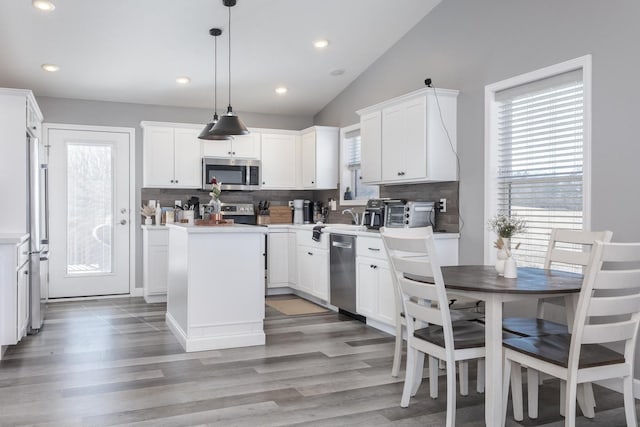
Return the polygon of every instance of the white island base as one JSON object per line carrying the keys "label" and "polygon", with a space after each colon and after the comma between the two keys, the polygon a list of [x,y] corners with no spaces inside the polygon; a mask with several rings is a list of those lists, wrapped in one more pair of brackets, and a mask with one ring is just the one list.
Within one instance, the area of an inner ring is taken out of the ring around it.
{"label": "white island base", "polygon": [[226,226],[203,226],[169,225],[169,258],[166,323],[186,351],[190,352],[260,345],[266,344],[263,326],[265,297],[264,250],[266,228],[240,225]]}

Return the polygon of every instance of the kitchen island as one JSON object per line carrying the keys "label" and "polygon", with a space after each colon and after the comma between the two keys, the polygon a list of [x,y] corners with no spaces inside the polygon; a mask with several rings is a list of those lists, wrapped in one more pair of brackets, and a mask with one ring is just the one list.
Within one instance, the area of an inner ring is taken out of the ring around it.
{"label": "kitchen island", "polygon": [[199,226],[177,224],[169,226],[169,256],[166,324],[187,352],[261,345],[266,344],[263,324],[264,317],[265,287],[265,227],[243,225]]}

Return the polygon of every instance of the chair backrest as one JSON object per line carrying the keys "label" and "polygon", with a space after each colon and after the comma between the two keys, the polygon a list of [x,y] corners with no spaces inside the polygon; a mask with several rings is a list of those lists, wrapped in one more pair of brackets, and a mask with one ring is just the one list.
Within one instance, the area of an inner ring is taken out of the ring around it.
{"label": "chair backrest", "polygon": [[[592,247],[597,240],[605,242],[610,242],[612,237],[612,231],[589,231],[579,230],[554,228],[551,233],[544,264],[544,269],[563,269],[562,266],[572,266],[575,272],[575,267],[579,267],[578,271],[584,274],[584,269],[588,264],[590,259]],[[541,318],[545,318],[545,304],[549,304],[550,309],[554,306],[563,306],[564,302],[563,298],[548,298],[538,300],[536,317]],[[560,316],[560,320],[565,316],[560,312],[556,312],[556,316]],[[552,312],[550,318],[554,317]]]}
{"label": "chair backrest", "polygon": [[577,368],[581,344],[603,344],[617,342],[623,342],[625,346],[625,361],[633,370],[634,358],[638,329],[640,322],[640,243],[608,243],[597,241],[594,245],[583,283],[574,323],[569,361],[569,368]]}
{"label": "chair backrest", "polygon": [[[415,326],[412,319],[418,320],[418,324],[425,323],[441,325],[443,329],[446,347],[453,349],[453,336],[447,296],[440,266],[438,262],[434,247],[432,227],[392,230],[382,230],[381,234],[388,254],[393,276],[398,284],[405,314],[407,321],[407,331],[409,335],[413,335]],[[434,283],[430,284],[407,279],[404,274],[433,278]]]}
{"label": "chair backrest", "polygon": [[591,231],[564,229],[552,229],[544,264],[544,268],[548,269],[552,268],[552,264],[558,263],[585,267],[589,262],[591,249],[595,241],[610,242],[612,237],[612,231]]}

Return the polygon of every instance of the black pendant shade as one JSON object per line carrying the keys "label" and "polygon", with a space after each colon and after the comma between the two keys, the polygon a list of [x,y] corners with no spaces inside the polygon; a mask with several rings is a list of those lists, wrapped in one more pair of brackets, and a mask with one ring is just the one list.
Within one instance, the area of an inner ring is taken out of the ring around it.
{"label": "black pendant shade", "polygon": [[229,64],[229,103],[227,113],[221,116],[219,120],[211,130],[209,133],[215,135],[221,136],[244,135],[249,134],[250,132],[238,116],[233,113],[231,102],[231,33],[230,29],[231,25],[231,7],[235,6],[237,0],[223,0],[223,5],[228,7],[229,24],[228,29],[228,35],[229,47],[228,51],[229,59],[228,66]]}
{"label": "black pendant shade", "polygon": [[209,133],[215,136],[219,136],[242,135],[246,135],[250,133],[247,128],[239,117],[233,113],[231,106],[229,106],[227,113],[221,116],[217,123]]}
{"label": "black pendant shade", "polygon": [[199,139],[210,140],[229,140],[232,138],[228,135],[217,135],[211,133],[212,128],[216,125],[219,120],[217,113],[214,113],[214,117],[212,119],[204,128],[198,137]]}

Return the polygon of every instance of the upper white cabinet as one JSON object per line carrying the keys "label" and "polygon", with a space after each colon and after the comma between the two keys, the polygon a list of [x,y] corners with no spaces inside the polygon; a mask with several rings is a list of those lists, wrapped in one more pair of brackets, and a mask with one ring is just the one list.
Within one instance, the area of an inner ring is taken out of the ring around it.
{"label": "upper white cabinet", "polygon": [[306,189],[336,189],[338,185],[338,161],[339,139],[339,129],[335,127],[315,126],[301,131],[302,137],[301,147],[302,183],[302,187]]}
{"label": "upper white cabinet", "polygon": [[186,125],[148,122],[142,122],[143,134],[143,187],[176,188],[201,188],[201,160],[202,154],[200,141],[197,137],[201,131],[200,127]]}
{"label": "upper white cabinet", "polygon": [[458,91],[427,88],[357,111],[361,119],[362,159],[362,180],[367,183],[393,183],[439,181],[449,181],[456,180],[456,156],[457,102]]}
{"label": "upper white cabinet", "polygon": [[300,136],[292,132],[290,133],[262,133],[262,140],[261,156],[262,178],[261,188],[274,190],[283,189],[295,189],[299,187],[299,178]]}
{"label": "upper white cabinet", "polygon": [[382,114],[380,110],[361,115],[360,120],[360,127],[361,141],[366,141],[361,144],[361,177],[363,182],[380,182],[382,179]]}
{"label": "upper white cabinet", "polygon": [[229,140],[202,140],[202,155],[205,157],[232,158],[260,159],[260,146],[261,134],[250,129],[251,133],[247,135],[238,135]]}

